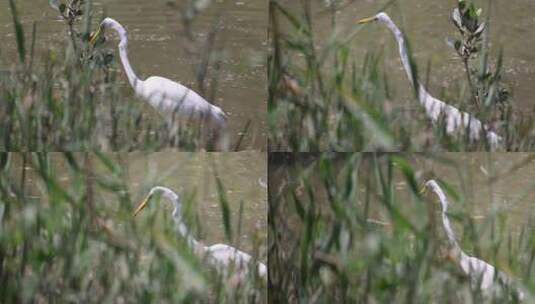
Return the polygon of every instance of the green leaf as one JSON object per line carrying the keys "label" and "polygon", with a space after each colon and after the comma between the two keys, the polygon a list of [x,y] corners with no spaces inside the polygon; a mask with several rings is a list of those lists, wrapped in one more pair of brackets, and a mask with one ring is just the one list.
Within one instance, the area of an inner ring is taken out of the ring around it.
{"label": "green leaf", "polygon": [[474,17],[473,18],[471,13],[467,13],[462,16],[463,22],[463,26],[467,28],[472,33],[476,31],[478,27],[478,23],[477,16]]}
{"label": "green leaf", "polygon": [[0,171],[2,171],[9,170],[10,164],[10,152],[0,152]]}
{"label": "green leaf", "polygon": [[454,201],[459,201],[461,200],[460,196],[454,187],[453,187],[449,184],[441,179],[437,179],[437,181],[442,188],[443,188],[447,195],[452,197]]}
{"label": "green leaf", "polygon": [[221,180],[217,175],[216,177],[217,189],[219,197],[220,206],[222,211],[223,221],[225,232],[225,234],[228,240],[232,242],[232,238],[231,219],[229,204],[224,187]]}
{"label": "green leaf", "polygon": [[462,45],[462,42],[459,40],[457,40],[454,42],[454,46],[455,50],[459,51]]}
{"label": "green leaf", "polygon": [[466,4],[465,0],[459,0],[458,5],[459,10],[461,10],[461,11],[465,9],[466,5]]}
{"label": "green leaf", "polygon": [[62,3],[62,4],[59,5],[59,9],[60,13],[64,14],[62,13],[64,13],[66,9],[66,5]]}
{"label": "green leaf", "polygon": [[274,7],[280,11],[295,28],[298,32],[303,32],[307,36],[310,32],[308,28],[304,27],[302,22],[301,22],[299,18],[294,15],[289,11],[283,7],[278,3],[274,1],[270,2],[270,4],[274,5]]}
{"label": "green leaf", "polygon": [[110,157],[103,153],[97,150],[96,149],[95,154],[99,160],[113,175],[117,175],[121,173],[121,167],[116,164]]}
{"label": "green leaf", "polygon": [[114,59],[114,55],[109,53],[104,55],[103,63],[106,65],[110,64],[113,60]]}
{"label": "green leaf", "polygon": [[408,183],[411,188],[411,189],[417,196],[419,193],[419,188],[418,184],[414,170],[409,162],[404,158],[397,156],[392,156],[392,161],[395,166],[400,169]]}
{"label": "green leaf", "polygon": [[479,14],[481,14],[481,9],[476,9],[475,5],[472,3],[471,3],[468,10],[467,9],[467,14],[469,18],[477,21]]}
{"label": "green leaf", "polygon": [[25,57],[26,53],[24,35],[23,28],[20,22],[16,7],[14,0],[9,0],[12,13],[13,21],[15,29],[17,44],[18,51],[20,60],[21,62],[25,62]]}
{"label": "green leaf", "polygon": [[304,220],[305,216],[305,210],[302,203],[301,202],[295,191],[292,191],[291,193],[296,211],[298,215],[301,220]]}
{"label": "green leaf", "polygon": [[0,203],[0,223],[2,222],[5,210],[5,206],[4,203]]}

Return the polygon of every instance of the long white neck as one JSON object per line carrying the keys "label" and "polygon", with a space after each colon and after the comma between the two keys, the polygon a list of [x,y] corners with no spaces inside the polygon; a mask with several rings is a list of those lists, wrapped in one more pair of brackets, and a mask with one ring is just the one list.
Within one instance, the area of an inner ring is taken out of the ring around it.
{"label": "long white neck", "polygon": [[452,228],[448,217],[447,216],[446,212],[444,210],[442,211],[442,215],[443,225],[445,230],[450,244],[451,245],[456,248],[460,248],[460,247],[456,239],[454,232]]}
{"label": "long white neck", "polygon": [[442,209],[441,213],[443,224],[444,229],[446,233],[448,240],[451,246],[455,248],[456,250],[460,251],[460,247],[456,239],[456,237],[446,213],[448,206],[448,202],[447,198],[445,194],[439,186],[433,181],[434,185],[431,188],[433,192],[437,195],[440,201]]}
{"label": "long white neck", "polygon": [[181,235],[186,239],[187,243],[192,249],[197,250],[201,247],[204,248],[204,246],[199,243],[191,234],[184,222],[180,221],[176,223],[178,224],[178,230]]}
{"label": "long white neck", "polygon": [[413,73],[409,58],[407,52],[408,48],[403,34],[399,28],[395,24],[392,20],[390,19],[382,21],[393,34],[398,44],[399,52],[402,63],[408,78],[410,82],[414,85],[413,81],[414,77],[413,78]]}
{"label": "long white neck", "polygon": [[172,217],[177,226],[178,232],[186,239],[187,243],[192,249],[196,250],[204,248],[191,234],[187,226],[183,221],[182,208],[180,198],[175,192],[168,188],[164,187],[157,186],[152,189],[151,193],[158,191],[162,192],[162,196],[168,201],[173,204],[174,209],[172,213]]}
{"label": "long white neck", "polygon": [[456,239],[455,233],[454,232],[450,224],[449,218],[447,216],[445,209],[443,209],[442,214],[443,225],[447,235],[449,242],[450,245],[453,250],[453,254],[461,261],[464,261],[468,257],[462,250]]}
{"label": "long white neck", "polygon": [[443,106],[440,104],[435,105],[438,101],[432,98],[423,85],[421,85],[413,72],[412,68],[408,54],[408,49],[406,41],[404,36],[402,32],[390,18],[381,19],[381,23],[387,26],[393,34],[398,44],[399,52],[401,61],[406,73],[410,83],[418,89],[418,97],[421,104],[425,106],[426,110],[435,106]]}
{"label": "long white neck", "polygon": [[113,19],[109,18],[108,21],[108,26],[113,29],[117,32],[120,38],[120,42],[118,46],[119,50],[120,58],[122,63],[129,82],[137,94],[140,94],[141,92],[143,81],[137,77],[129,61],[127,52],[128,40],[127,33],[123,26]]}
{"label": "long white neck", "polygon": [[409,58],[407,44],[404,35],[391,19],[384,13],[380,19],[380,22],[388,27],[395,37],[398,44],[400,57],[404,68],[410,82],[418,91],[418,98],[421,105],[424,106],[427,115],[434,123],[438,120],[442,111],[446,116],[447,125],[446,132],[451,133],[460,128],[462,129],[470,126],[471,129],[469,133],[471,139],[479,139],[482,128],[487,130],[487,138],[492,151],[498,147],[501,137],[494,132],[489,130],[487,126],[483,125],[479,120],[466,112],[462,112],[455,108],[433,97],[429,93],[416,77],[412,69]]}

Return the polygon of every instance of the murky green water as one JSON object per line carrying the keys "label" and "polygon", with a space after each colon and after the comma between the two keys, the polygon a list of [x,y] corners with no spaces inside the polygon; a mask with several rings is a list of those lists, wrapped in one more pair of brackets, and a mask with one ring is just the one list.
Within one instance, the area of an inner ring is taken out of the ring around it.
{"label": "murky green water", "polygon": [[[227,243],[225,235],[221,208],[216,184],[214,166],[225,188],[229,204],[233,232],[236,234],[240,222],[239,213],[241,202],[243,206],[239,243],[234,245],[247,252],[252,252],[254,248],[260,248],[259,256],[262,260],[266,256],[267,224],[267,190],[263,184],[267,179],[266,153],[256,152],[216,153],[192,153],[158,152],[149,154],[139,153],[108,155],[121,166],[125,173],[125,181],[132,203],[132,211],[145,198],[151,187],[159,185],[171,188],[185,199],[192,197],[192,217],[198,217],[199,233],[196,237],[206,244]],[[51,164],[64,188],[68,190],[72,181],[72,175],[63,155],[59,153],[50,153]],[[27,167],[26,174],[28,196],[43,203],[45,186],[32,169]],[[104,203],[118,204],[114,195],[97,186],[95,196],[97,206]],[[19,180],[21,175],[22,158],[19,153],[13,156],[14,180]],[[94,157],[95,172],[96,176],[105,176],[106,171],[98,160]],[[155,212],[159,208],[171,212],[172,208],[162,200],[161,206],[151,205],[148,212]],[[113,221],[112,226],[121,225],[120,219],[115,219],[113,215],[105,216]],[[170,216],[164,217],[173,225]],[[82,154],[74,154],[81,160]]]}
{"label": "murky green water", "polygon": [[[446,37],[456,37],[457,31],[450,21],[451,10],[455,7],[457,1],[429,1],[405,0],[395,2],[385,10],[397,25],[403,30],[410,40],[414,58],[422,73],[419,75],[426,75],[427,66],[430,65],[430,77],[426,83],[432,95],[439,98],[449,91],[451,96],[460,92],[456,85],[465,83],[465,76],[462,62],[457,58],[455,52],[445,43]],[[494,59],[502,47],[504,52],[504,81],[513,94],[512,98],[517,111],[532,111],[535,105],[533,101],[535,77],[535,35],[531,29],[535,26],[535,2],[528,0],[516,1],[492,1],[490,32],[490,45]],[[350,58],[360,66],[367,51],[382,53],[381,64],[387,72],[390,87],[393,91],[395,101],[408,103],[407,107],[417,108],[410,85],[401,65],[397,45],[393,36],[385,26],[377,24],[368,24],[358,33],[350,43],[352,52]],[[376,14],[388,1],[344,1],[338,1],[343,8],[336,11],[336,30],[344,37],[343,33],[350,33],[358,27],[356,20]],[[324,44],[332,33],[330,9],[325,4],[331,1],[313,1],[313,25],[318,45]],[[283,2],[295,12],[302,11],[299,3],[288,0]],[[488,1],[476,1],[486,15]]]}
{"label": "murky green water", "polygon": [[[242,147],[251,147],[257,150],[265,150],[267,97],[266,80],[267,1],[247,0],[243,1],[216,1],[193,22],[194,39],[203,42],[215,24],[218,28],[217,43],[224,47],[215,100],[210,100],[229,114],[229,126],[232,142],[236,141],[248,120],[252,123],[248,134],[244,139]],[[154,75],[166,77],[198,90],[196,79],[196,70],[199,64],[199,60],[192,59],[191,51],[199,54],[202,50],[194,49],[187,51],[187,40],[180,34],[183,29],[178,5],[171,6],[172,1],[113,0],[115,1],[94,1],[95,20],[99,19],[105,9],[108,15],[117,20],[126,27],[129,33],[129,57],[137,74],[143,78]],[[65,38],[65,28],[62,22],[58,21],[57,13],[49,7],[48,1],[17,1],[19,12],[29,40],[32,23],[37,21],[37,34],[36,49],[37,55],[49,48],[59,45]],[[12,19],[7,1],[0,5],[0,38],[3,42],[0,48],[0,69],[8,69],[11,63],[17,60],[16,47]],[[106,46],[115,49],[117,41],[111,38]],[[122,81],[125,90],[132,91],[124,76]],[[151,111],[148,105],[146,111]]]}

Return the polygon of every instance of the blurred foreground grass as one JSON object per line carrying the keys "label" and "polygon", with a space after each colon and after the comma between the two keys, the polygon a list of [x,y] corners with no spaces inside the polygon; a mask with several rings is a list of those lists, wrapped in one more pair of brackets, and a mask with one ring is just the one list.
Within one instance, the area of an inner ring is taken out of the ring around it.
{"label": "blurred foreground grass", "polygon": [[[275,0],[270,0],[270,20],[269,36],[271,48],[268,63],[269,92],[268,113],[270,131],[269,144],[271,151],[337,151],[341,152],[364,151],[485,151],[490,149],[485,141],[470,142],[466,136],[446,136],[444,120],[435,125],[430,123],[418,101],[416,94],[411,100],[415,107],[409,106],[393,93],[389,72],[381,66],[382,52],[367,51],[362,63],[353,57],[354,47],[367,48],[364,43],[359,43],[359,34],[366,26],[356,25],[356,19],[369,16],[355,16],[355,24],[344,24],[336,18],[346,5],[359,5],[352,1],[329,1],[307,0],[297,3]],[[532,118],[535,109],[516,110],[509,99],[507,93],[502,93],[502,55],[491,59],[488,38],[484,36],[481,49],[465,66],[472,78],[464,79],[465,83],[435,97],[473,115],[487,124],[492,125],[504,140],[502,149],[508,151],[530,151],[535,149],[535,125]],[[418,66],[412,61],[412,66],[418,80],[425,86],[432,71],[429,67]],[[385,1],[382,9],[393,15],[397,5],[405,5],[399,1]],[[480,109],[473,109],[472,99],[484,100]],[[330,33],[326,37],[318,39],[320,31]],[[472,91],[477,92],[477,99],[469,89],[473,81],[475,87]],[[394,39],[389,31],[380,31],[390,39]],[[400,80],[410,85],[407,78]],[[412,53],[409,48],[408,56],[412,59]],[[487,19],[487,26],[493,21]],[[443,33],[445,37],[451,33]]]}
{"label": "blurred foreground grass", "polygon": [[[58,18],[65,22],[65,38],[61,43],[49,44],[49,49],[43,52],[36,50],[37,23],[33,21],[33,27],[23,26],[14,0],[9,0],[10,7],[5,12],[12,14],[19,61],[3,62],[9,69],[0,73],[0,150],[9,151],[85,151],[95,149],[108,151],[159,150],[169,147],[175,147],[186,151],[223,149],[239,150],[250,147],[242,147],[242,139],[247,136],[248,124],[233,143],[221,143],[218,147],[213,141],[210,132],[199,122],[178,122],[173,125],[166,122],[164,118],[145,102],[135,97],[130,87],[126,88],[120,85],[122,70],[121,64],[115,59],[116,45],[111,51],[103,48],[94,48],[88,43],[93,24],[106,17],[106,13],[93,10],[92,0],[50,1],[57,10]],[[203,50],[202,54],[196,54],[201,63],[198,69],[198,81],[200,88],[204,88],[206,82],[218,83],[209,77],[217,77],[206,71],[212,65],[218,66],[216,55],[220,50],[214,49],[212,41],[216,33],[210,33],[210,41],[187,41],[191,45]],[[203,11],[195,0],[183,5],[184,36],[193,37],[190,32],[193,20]],[[215,84],[211,90],[215,93]]]}
{"label": "blurred foreground grass", "polygon": [[[229,285],[227,275],[221,275],[205,265],[178,235],[165,205],[154,203],[152,209],[135,218],[131,215],[134,208],[147,193],[133,193],[127,182],[127,171],[121,155],[83,154],[1,153],[0,186],[0,303],[86,302],[97,303],[123,303],[148,302],[167,303],[200,302],[228,303],[245,302],[262,303],[267,301],[266,283],[251,273],[244,284],[237,287]],[[185,219],[196,235],[203,226],[195,214],[191,189],[182,193],[186,209]],[[231,230],[240,225],[227,214],[223,221]],[[260,243],[253,237],[252,256],[258,256]],[[229,209],[228,202],[220,201],[220,207]],[[149,191],[151,184],[140,187],[141,191]],[[234,244],[237,238],[228,238],[227,243]],[[220,196],[225,192],[222,182]]]}
{"label": "blurred foreground grass", "polygon": [[[444,249],[446,243],[436,197],[420,195],[420,186],[429,178],[440,178],[413,165],[415,158],[426,159],[432,164],[442,164],[455,170],[454,162],[445,155],[359,154],[292,154],[278,153],[270,155],[269,214],[269,248],[270,302],[311,303],[507,303],[515,302],[510,290],[491,298],[485,296],[476,288],[472,289],[469,280]],[[475,220],[470,212],[474,205],[463,192],[458,192],[447,180],[442,180],[450,202],[449,216],[453,224],[462,249],[468,254],[487,261],[514,279],[528,293],[527,304],[532,302],[535,289],[535,228],[530,221],[533,216],[532,210],[519,212],[521,218],[512,216],[503,206],[490,212],[482,221]],[[516,194],[520,199],[533,194],[533,187]]]}

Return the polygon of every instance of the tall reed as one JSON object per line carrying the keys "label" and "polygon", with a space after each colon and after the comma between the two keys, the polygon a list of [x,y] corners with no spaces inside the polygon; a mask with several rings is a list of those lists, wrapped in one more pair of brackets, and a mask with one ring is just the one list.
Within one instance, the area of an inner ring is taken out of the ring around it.
{"label": "tall reed", "polygon": [[[10,5],[19,58],[19,62],[12,64],[0,81],[0,150],[9,151],[84,151],[95,149],[108,151],[157,150],[168,148],[176,148],[187,151],[224,149],[242,150],[250,148],[243,145],[243,138],[248,136],[249,129],[245,126],[241,135],[230,143],[224,143],[216,147],[209,133],[201,123],[191,122],[178,123],[178,127],[172,126],[150,106],[135,97],[131,89],[120,84],[122,69],[113,52],[101,47],[93,48],[88,42],[95,17],[99,12],[95,11],[90,0],[83,1],[69,0],[62,4],[52,3],[65,23],[65,39],[61,42],[49,45],[49,49],[42,55],[34,50],[37,32],[35,22],[31,37],[25,34],[29,29],[20,23],[20,13],[16,8],[16,0],[10,0]],[[205,71],[210,65],[218,66],[217,58],[213,54],[221,51],[208,44],[199,59],[201,63],[198,79],[199,86],[204,89],[204,82],[210,80],[214,85],[210,90],[215,90],[217,74],[213,75]],[[189,25],[202,10],[194,16],[189,16]],[[218,32],[212,32],[209,37],[215,36]],[[214,98],[214,92],[207,92]]]}
{"label": "tall reed", "polygon": [[[332,1],[320,6],[319,1],[307,0],[292,4],[282,1],[270,0],[270,12],[269,35],[271,50],[268,59],[269,99],[268,108],[270,133],[269,144],[272,151],[411,151],[483,151],[489,148],[485,142],[470,142],[467,136],[450,137],[445,133],[445,123],[441,121],[435,125],[428,122],[415,94],[413,99],[415,110],[407,110],[407,104],[400,101],[391,88],[389,72],[380,65],[382,54],[368,51],[363,59],[355,59],[351,51],[355,48],[365,48],[359,40],[363,26],[342,24],[337,19],[337,10],[342,10],[344,5],[357,5]],[[509,151],[529,151],[535,148],[534,125],[531,121],[533,110],[519,111],[513,102],[503,102],[508,98],[502,86],[502,54],[492,61],[489,55],[489,44],[485,34],[478,55],[473,55],[469,67],[467,57],[459,67],[461,71],[465,66],[473,87],[473,96],[465,95],[461,85],[446,94],[444,101],[462,110],[467,111],[494,127],[504,139],[502,149]],[[320,41],[316,32],[320,25],[325,32],[330,17],[331,33]],[[392,13],[394,1],[387,1],[382,9]],[[421,83],[426,84],[425,76],[432,73],[429,67],[426,73],[419,73]],[[481,109],[473,109],[473,100],[480,100]],[[413,71],[427,70],[413,62]],[[490,26],[491,20],[487,18],[486,27]],[[409,49],[409,58],[413,54]],[[451,33],[444,33],[445,37]]]}
{"label": "tall reed", "polygon": [[[229,278],[209,267],[195,254],[184,239],[177,236],[176,228],[167,210],[161,206],[134,218],[133,209],[146,193],[137,193],[128,182],[126,160],[123,154],[110,155],[99,153],[1,153],[0,184],[0,303],[64,302],[172,302],[265,303],[267,295],[265,282],[251,273],[239,287],[228,285]],[[187,189],[182,196],[187,211],[184,217],[196,233],[201,228],[196,225],[191,189]],[[235,218],[227,217],[226,221],[232,221],[231,230],[235,227]],[[149,189],[152,184],[146,184],[141,189]],[[221,191],[227,191],[221,184]]]}

